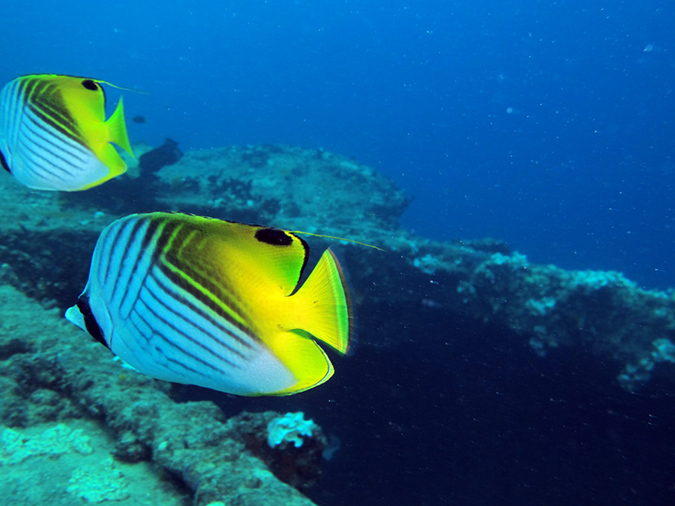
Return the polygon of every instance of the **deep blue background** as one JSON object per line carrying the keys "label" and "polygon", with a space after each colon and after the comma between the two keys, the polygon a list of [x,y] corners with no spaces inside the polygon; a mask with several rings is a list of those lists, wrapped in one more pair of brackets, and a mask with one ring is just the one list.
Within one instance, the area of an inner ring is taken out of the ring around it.
{"label": "deep blue background", "polygon": [[416,198],[402,222],[423,236],[445,239],[491,236],[505,240],[534,261],[574,268],[617,269],[648,287],[675,286],[673,208],[675,113],[675,4],[669,0],[471,1],[398,0],[180,1],[56,2],[37,0],[29,3],[11,2],[3,7],[1,80],[7,81],[22,73],[51,72],[92,76],[151,93],[147,95],[124,92],[128,116],[143,114],[149,123],[130,125],[132,140],[159,144],[167,135],[179,140],[183,149],[217,147],[233,144],[282,143],[324,148],[352,156],[394,178]]}
{"label": "deep blue background", "polygon": [[[240,144],[283,143],[337,151],[380,169],[416,197],[402,223],[422,235],[439,239],[494,237],[505,240],[535,261],[573,268],[617,269],[649,287],[675,286],[675,212],[672,191],[675,180],[675,4],[672,0],[586,1],[435,0],[171,1],[118,0],[114,3],[33,1],[4,3],[2,13],[0,82],[34,71],[93,76],[150,94],[124,93],[128,117],[145,115],[148,124],[129,123],[132,141],[160,144],[167,135],[179,141],[183,150]],[[640,396],[623,392],[615,385],[616,363],[593,360],[576,348],[564,348],[545,361],[502,329],[485,329],[450,312],[421,308],[414,329],[419,341],[404,341],[405,350],[364,349],[346,360],[336,359],[336,376],[324,386],[290,398],[243,399],[187,387],[184,399],[215,398],[229,415],[246,410],[302,410],[344,442],[312,496],[320,504],[673,504],[673,395],[655,379]],[[448,343],[433,339],[451,333]]]}

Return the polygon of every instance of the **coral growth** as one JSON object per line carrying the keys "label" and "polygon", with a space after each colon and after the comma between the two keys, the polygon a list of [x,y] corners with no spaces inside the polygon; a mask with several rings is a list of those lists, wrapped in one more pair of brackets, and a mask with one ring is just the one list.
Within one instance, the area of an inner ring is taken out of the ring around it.
{"label": "coral growth", "polygon": [[[247,449],[254,455],[263,460],[278,479],[300,490],[305,490],[318,482],[321,477],[322,455],[327,446],[327,440],[319,426],[309,421],[298,421],[296,416],[291,420],[274,412],[269,412],[253,414],[244,412],[233,419],[237,421],[239,432],[245,442]],[[269,427],[271,423],[273,428],[272,442],[277,444],[269,445],[270,432]],[[286,429],[276,433],[279,420]],[[294,438],[299,436],[297,429],[303,434],[300,440]],[[289,441],[293,441],[293,444],[280,444]],[[292,426],[289,431],[289,420]],[[303,413],[299,413],[301,419]]]}

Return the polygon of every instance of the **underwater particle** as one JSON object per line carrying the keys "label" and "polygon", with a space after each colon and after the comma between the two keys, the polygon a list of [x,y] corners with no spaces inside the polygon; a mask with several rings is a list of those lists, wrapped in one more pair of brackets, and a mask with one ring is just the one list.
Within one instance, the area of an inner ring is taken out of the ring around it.
{"label": "underwater particle", "polygon": [[312,437],[313,431],[317,425],[311,420],[304,420],[304,412],[289,413],[282,416],[275,418],[268,423],[267,428],[268,435],[267,438],[268,445],[272,448],[279,446],[282,449],[286,447],[288,442],[292,442],[297,449],[303,445],[303,440],[301,436]]}
{"label": "underwater particle", "polygon": [[108,457],[97,465],[91,466],[92,465],[83,466],[74,470],[69,480],[68,492],[87,502],[94,503],[99,503],[107,501],[120,501],[128,499],[131,495],[126,491],[127,485],[124,475],[120,470],[116,468],[112,457]]}
{"label": "underwater particle", "polygon": [[133,122],[139,124],[145,124],[147,121],[148,120],[144,117],[146,116],[138,115],[136,117],[135,115],[132,119]]}

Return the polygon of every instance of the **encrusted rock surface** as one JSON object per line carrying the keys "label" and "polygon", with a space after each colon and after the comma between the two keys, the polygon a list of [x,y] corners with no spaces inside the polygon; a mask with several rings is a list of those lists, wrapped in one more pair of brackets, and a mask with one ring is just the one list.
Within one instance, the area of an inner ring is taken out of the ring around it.
{"label": "encrusted rock surface", "polygon": [[[73,303],[86,282],[89,260],[99,232],[114,219],[137,211],[179,211],[341,237],[376,245],[385,251],[350,243],[339,252],[349,273],[358,318],[360,346],[393,347],[412,342],[424,350],[424,341],[417,334],[417,321],[438,314],[454,314],[511,329],[514,337],[531,346],[534,360],[555,360],[556,347],[576,347],[615,369],[616,385],[634,391],[656,374],[668,385],[675,386],[675,292],[643,290],[617,272],[571,271],[533,263],[501,242],[487,239],[435,243],[401,229],[397,223],[408,202],[406,194],[377,172],[350,159],[322,151],[278,146],[244,146],[186,153],[177,163],[143,176],[133,166],[128,175],[86,192],[67,194],[28,191],[6,174],[0,178],[5,210],[11,218],[0,223],[0,282],[16,287],[39,303],[5,285],[0,349],[1,417],[4,425],[19,426],[84,416],[96,418],[116,435],[115,457],[126,462],[153,460],[193,491],[198,505],[237,497],[241,504],[308,504],[308,499],[275,478],[266,466],[245,447],[245,437],[209,403],[176,404],[168,396],[163,385],[122,368],[106,351],[62,319],[60,311]],[[336,241],[308,236],[308,241],[316,253]],[[448,330],[446,335],[424,336],[434,340],[464,339]],[[15,317],[26,309],[27,317]]]}
{"label": "encrusted rock surface", "polygon": [[227,422],[217,407],[209,402],[175,403],[167,393],[169,384],[152,380],[126,368],[100,345],[75,332],[56,309],[47,310],[12,287],[2,286],[0,290],[0,380],[3,384],[3,395],[0,399],[0,424],[19,427],[54,421],[89,418],[99,422],[115,439],[115,447],[110,451],[119,462],[153,461],[179,484],[193,492],[195,505],[206,505],[220,500],[228,504],[266,505],[277,504],[307,505],[312,503],[293,488],[279,481],[267,468],[264,463],[247,450],[236,419]]}

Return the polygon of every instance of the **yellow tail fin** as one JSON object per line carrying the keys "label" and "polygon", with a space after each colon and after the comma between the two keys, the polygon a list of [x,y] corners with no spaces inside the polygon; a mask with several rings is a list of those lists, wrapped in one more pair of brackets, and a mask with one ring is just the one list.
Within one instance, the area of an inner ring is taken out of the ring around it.
{"label": "yellow tail fin", "polygon": [[108,129],[108,142],[112,142],[116,144],[126,151],[130,156],[135,157],[129,141],[126,126],[124,115],[123,100],[121,96],[119,102],[111,117],[106,122]]}
{"label": "yellow tail fin", "polygon": [[300,289],[288,299],[292,303],[287,312],[288,317],[293,319],[285,323],[290,330],[282,332],[269,344],[276,355],[294,373],[297,383],[288,389],[274,393],[273,395],[288,395],[300,392],[324,383],[331,377],[334,371],[330,360],[324,351],[310,335],[319,341],[328,345],[343,355],[347,352],[353,328],[351,303],[341,267],[331,249],[325,251],[314,269]]}
{"label": "yellow tail fin", "polygon": [[320,341],[327,344],[340,353],[345,354],[349,348],[349,344],[353,331],[353,323],[351,303],[343,271],[337,259],[332,251],[329,249],[324,252],[316,266],[298,292],[292,296],[296,303],[295,307],[304,309],[299,314],[299,328],[311,334]]}

